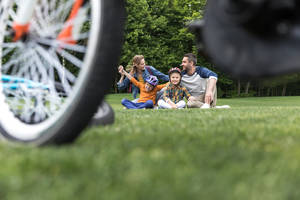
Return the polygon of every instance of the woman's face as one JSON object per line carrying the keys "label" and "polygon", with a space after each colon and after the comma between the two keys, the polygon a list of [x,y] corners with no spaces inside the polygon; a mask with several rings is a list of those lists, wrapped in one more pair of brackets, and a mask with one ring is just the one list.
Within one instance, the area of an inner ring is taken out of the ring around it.
{"label": "woman's face", "polygon": [[139,64],[136,64],[137,69],[140,70],[144,70],[145,68],[145,61],[146,60],[142,59]]}

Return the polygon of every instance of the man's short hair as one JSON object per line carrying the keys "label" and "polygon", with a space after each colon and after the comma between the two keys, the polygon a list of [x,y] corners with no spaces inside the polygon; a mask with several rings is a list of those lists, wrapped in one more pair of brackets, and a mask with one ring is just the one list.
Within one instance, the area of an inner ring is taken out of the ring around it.
{"label": "man's short hair", "polygon": [[189,62],[193,62],[194,66],[195,64],[196,66],[197,60],[196,56],[192,53],[188,53],[183,56],[186,57],[187,57]]}

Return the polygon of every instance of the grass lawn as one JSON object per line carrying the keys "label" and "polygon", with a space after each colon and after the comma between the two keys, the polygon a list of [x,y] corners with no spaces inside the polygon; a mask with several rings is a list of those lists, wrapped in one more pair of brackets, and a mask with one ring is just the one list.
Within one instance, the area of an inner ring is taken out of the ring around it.
{"label": "grass lawn", "polygon": [[13,147],[5,143],[0,144],[0,200],[29,199],[88,199],[120,200],[124,199],[145,200],[149,199],[176,200],[188,200],[192,199],[241,200],[247,199],[256,200],[265,200],[300,199],[300,97],[247,98],[218,100],[218,105],[230,104],[231,109],[213,109],[205,110],[195,109],[173,110],[124,110],[120,104],[121,99],[130,95],[109,95],[107,99],[115,110],[116,120],[114,125],[105,127],[96,127],[85,130],[81,137],[73,144],[68,146],[39,148],[19,147]]}

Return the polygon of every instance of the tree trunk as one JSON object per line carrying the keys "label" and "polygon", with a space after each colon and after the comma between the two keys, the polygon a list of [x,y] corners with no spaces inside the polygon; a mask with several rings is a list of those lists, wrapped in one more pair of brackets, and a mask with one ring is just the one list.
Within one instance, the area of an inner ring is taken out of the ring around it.
{"label": "tree trunk", "polygon": [[248,94],[249,92],[250,85],[250,81],[248,81],[246,85],[245,94]]}
{"label": "tree trunk", "polygon": [[114,86],[114,92],[115,94],[118,93],[117,84],[118,81],[116,77],[115,79],[114,83],[115,81]]}
{"label": "tree trunk", "polygon": [[267,96],[270,96],[271,87],[270,89],[270,86],[267,90]]}
{"label": "tree trunk", "polygon": [[261,89],[261,84],[259,82],[258,87],[258,96],[260,97],[261,96],[261,92],[262,88]]}
{"label": "tree trunk", "polygon": [[286,94],[287,84],[285,83],[283,87],[282,94],[282,96],[286,96]]}
{"label": "tree trunk", "polygon": [[239,78],[238,80],[237,93],[238,96],[240,96],[241,92],[241,83]]}

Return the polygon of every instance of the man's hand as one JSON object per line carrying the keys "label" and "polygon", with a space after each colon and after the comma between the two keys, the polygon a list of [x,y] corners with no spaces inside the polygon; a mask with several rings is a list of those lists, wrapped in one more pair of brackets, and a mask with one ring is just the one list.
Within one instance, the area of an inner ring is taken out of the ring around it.
{"label": "man's hand", "polygon": [[211,91],[207,91],[205,95],[205,103],[210,105],[213,99],[213,93]]}
{"label": "man's hand", "polygon": [[213,78],[212,78],[208,80],[208,84],[206,92],[204,102],[205,100],[205,103],[210,105],[213,100],[214,96],[213,95],[213,91],[216,87],[216,84],[217,80]]}

